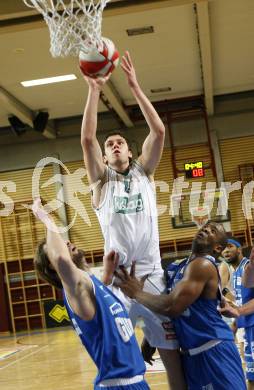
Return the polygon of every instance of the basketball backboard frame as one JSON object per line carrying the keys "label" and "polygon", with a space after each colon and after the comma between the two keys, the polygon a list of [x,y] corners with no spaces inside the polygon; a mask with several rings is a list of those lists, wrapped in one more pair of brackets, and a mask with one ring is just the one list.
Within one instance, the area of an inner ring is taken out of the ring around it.
{"label": "basketball backboard frame", "polygon": [[[184,192],[180,194],[173,194],[171,197],[171,220],[173,229],[193,227],[197,226],[197,222],[193,221],[193,212],[196,211],[196,218],[198,215],[198,209],[202,210],[201,211],[201,218],[205,209],[205,214],[203,217],[207,216],[206,221],[208,220],[219,223],[229,222],[231,218],[230,210],[228,208],[228,202],[227,193],[225,188],[207,189],[202,191],[198,191]],[[202,205],[200,203],[200,198],[204,200]],[[215,208],[216,210],[216,215],[215,212]]]}

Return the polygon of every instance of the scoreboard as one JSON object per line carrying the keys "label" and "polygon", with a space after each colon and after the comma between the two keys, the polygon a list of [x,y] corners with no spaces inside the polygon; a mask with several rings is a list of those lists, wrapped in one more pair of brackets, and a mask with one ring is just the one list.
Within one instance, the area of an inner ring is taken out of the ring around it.
{"label": "scoreboard", "polygon": [[195,178],[205,177],[205,172],[202,161],[197,161],[199,162],[189,162],[184,164],[184,169],[186,178],[190,179]]}

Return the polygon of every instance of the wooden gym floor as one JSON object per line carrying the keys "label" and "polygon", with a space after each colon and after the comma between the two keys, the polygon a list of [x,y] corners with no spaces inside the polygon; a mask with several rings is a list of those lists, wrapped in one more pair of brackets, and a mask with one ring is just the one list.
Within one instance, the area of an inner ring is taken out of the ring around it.
{"label": "wooden gym floor", "polygon": [[[96,368],[71,327],[48,331],[36,332],[29,334],[17,334],[16,337],[0,337],[0,390],[93,390],[92,382],[96,374]],[[165,372],[147,372],[146,378],[151,388],[155,390],[164,390],[168,389]],[[142,337],[142,332],[137,328],[137,337],[140,341]]]}

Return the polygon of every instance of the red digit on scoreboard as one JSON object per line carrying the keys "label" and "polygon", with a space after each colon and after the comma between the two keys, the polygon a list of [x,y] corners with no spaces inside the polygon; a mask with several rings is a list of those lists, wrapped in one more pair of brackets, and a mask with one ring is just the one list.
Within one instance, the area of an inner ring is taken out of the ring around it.
{"label": "red digit on scoreboard", "polygon": [[193,177],[198,177],[198,169],[193,169],[192,173]]}
{"label": "red digit on scoreboard", "polygon": [[203,168],[198,168],[200,169],[193,169],[192,173],[193,177],[202,177],[204,176],[204,172]]}
{"label": "red digit on scoreboard", "polygon": [[204,176],[204,172],[203,168],[199,168],[198,171],[198,175],[199,177],[203,177]]}

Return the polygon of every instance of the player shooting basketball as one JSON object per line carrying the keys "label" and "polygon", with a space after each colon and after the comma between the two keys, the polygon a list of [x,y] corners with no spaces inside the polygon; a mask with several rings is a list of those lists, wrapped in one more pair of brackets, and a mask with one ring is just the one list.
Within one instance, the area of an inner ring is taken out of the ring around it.
{"label": "player shooting basketball", "polygon": [[[90,184],[98,183],[93,188],[93,204],[100,222],[105,241],[105,249],[114,248],[120,255],[122,264],[129,266],[132,259],[137,260],[137,269],[138,275],[151,274],[146,283],[146,290],[159,294],[164,290],[165,286],[161,265],[155,194],[153,186],[153,174],[160,159],[164,143],[165,129],[163,124],[152,105],[139,86],[130,56],[127,52],[122,61],[122,68],[126,75],[129,86],[148,124],[150,131],[143,145],[141,156],[130,164],[131,153],[126,140],[118,131],[106,139],[104,146],[105,151],[103,155],[96,137],[98,104],[101,90],[108,78],[93,79],[85,77],[89,86],[89,90],[82,127],[81,141]],[[51,2],[35,0],[23,0],[26,5],[35,9],[42,14],[49,28],[51,45],[50,50],[53,57],[78,56],[81,49],[85,52],[98,48],[103,42],[101,35],[102,12],[109,0],[90,0],[88,7],[86,1],[82,2],[76,0]],[[167,318],[160,318],[141,306],[128,302],[133,324],[141,313],[145,321],[145,333],[151,345],[157,346],[170,378],[171,389],[180,390],[186,388],[180,363],[180,356],[176,349],[178,345],[171,323]],[[113,61],[114,57],[106,58],[106,62]]]}
{"label": "player shooting basketball", "polygon": [[[100,94],[103,85],[107,82],[107,78],[92,79],[85,76],[89,89],[82,125],[81,142],[89,181],[92,188],[92,202],[101,226],[105,242],[105,253],[113,249],[120,254],[120,263],[127,267],[131,267],[131,260],[136,260],[136,272],[139,277],[149,274],[145,284],[145,290],[157,294],[164,292],[165,284],[160,255],[156,200],[153,177],[156,168],[160,160],[164,144],[165,128],[163,123],[151,103],[143,92],[137,80],[136,73],[130,56],[127,51],[122,60],[121,67],[126,76],[129,87],[145,118],[149,128],[149,133],[143,144],[142,153],[137,160],[131,161],[132,153],[125,137],[119,132],[112,133],[105,139],[103,153],[96,137],[97,123],[97,113]],[[167,371],[171,389],[180,390],[186,388],[183,377],[178,350],[178,345],[172,325],[168,318],[157,316],[142,306],[126,299],[126,305],[134,325],[138,317],[142,317],[145,323],[144,332],[150,344],[158,349]],[[104,281],[110,284],[111,280],[107,280],[105,275]]]}

